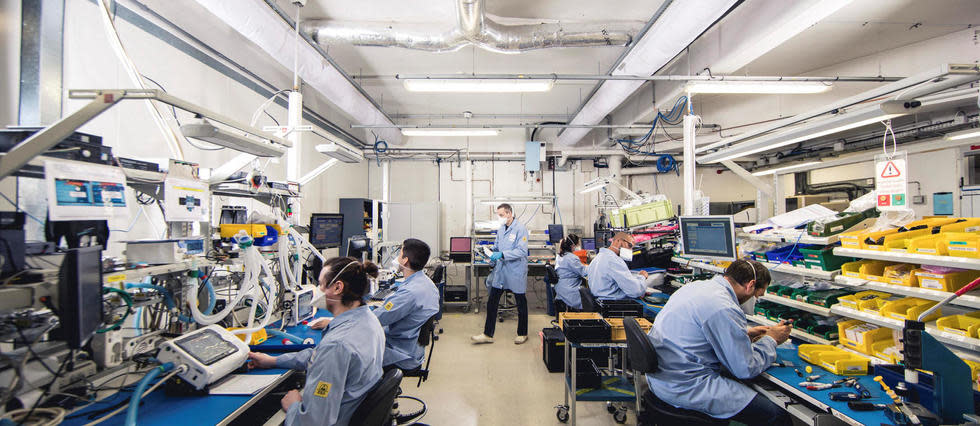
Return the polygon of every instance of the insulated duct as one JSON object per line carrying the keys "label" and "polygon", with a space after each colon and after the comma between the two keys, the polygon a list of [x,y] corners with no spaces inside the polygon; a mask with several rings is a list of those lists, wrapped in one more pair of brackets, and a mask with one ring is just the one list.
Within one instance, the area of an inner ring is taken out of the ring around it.
{"label": "insulated duct", "polygon": [[301,27],[320,45],[341,44],[351,44],[357,46],[394,47],[435,52],[452,52],[469,45],[473,45],[489,51],[500,53],[518,53],[530,50],[560,47],[626,46],[630,44],[641,25],[607,25],[544,23],[509,25],[501,23],[485,13],[485,0],[456,0],[457,24],[452,30],[437,34],[426,31],[425,27],[400,24],[372,23],[348,23],[325,20],[308,20]]}

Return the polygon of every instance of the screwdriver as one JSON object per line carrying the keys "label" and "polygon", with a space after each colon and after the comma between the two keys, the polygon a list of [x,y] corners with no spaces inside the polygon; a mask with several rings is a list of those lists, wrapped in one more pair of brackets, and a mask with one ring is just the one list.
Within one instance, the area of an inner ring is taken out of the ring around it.
{"label": "screwdriver", "polygon": [[879,404],[867,402],[853,401],[848,401],[848,408],[857,411],[870,411],[881,410],[887,408],[887,404]]}

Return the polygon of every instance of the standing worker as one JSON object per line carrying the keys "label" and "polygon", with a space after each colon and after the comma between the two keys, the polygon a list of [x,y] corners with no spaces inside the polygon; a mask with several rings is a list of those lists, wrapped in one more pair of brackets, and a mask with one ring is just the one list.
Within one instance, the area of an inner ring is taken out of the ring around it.
{"label": "standing worker", "polygon": [[500,226],[497,232],[494,252],[490,256],[490,261],[496,261],[494,276],[487,302],[487,314],[484,333],[471,337],[474,343],[492,343],[496,323],[499,300],[506,290],[511,291],[515,296],[518,312],[518,325],[517,336],[514,340],[514,344],[521,344],[527,341],[528,327],[528,312],[526,294],[528,262],[528,232],[525,226],[514,218],[512,207],[508,204],[501,204],[496,210]]}
{"label": "standing worker", "polygon": [[316,347],[274,357],[263,353],[249,352],[250,368],[283,368],[307,371],[304,390],[291,390],[281,400],[282,409],[286,412],[284,425],[309,425],[314,424],[347,425],[355,411],[369,391],[378,383],[382,376],[382,361],[385,350],[385,334],[377,318],[361,300],[369,289],[368,275],[375,277],[379,274],[377,266],[369,262],[362,263],[351,257],[336,257],[326,261],[321,273],[313,305],[331,312],[334,316]]}
{"label": "standing worker", "polygon": [[587,269],[578,256],[572,253],[580,249],[580,238],[574,234],[570,234],[559,242],[559,257],[556,263],[555,270],[559,278],[558,282],[555,286],[556,298],[556,311],[561,312],[566,311],[570,308],[577,310],[582,309],[580,287],[582,279],[586,276]]}
{"label": "standing worker", "polygon": [[634,241],[633,236],[624,232],[617,232],[614,236],[609,247],[600,249],[588,268],[589,285],[591,293],[599,300],[619,300],[642,297],[645,293],[646,287],[645,281],[648,276],[647,272],[640,271],[638,276],[633,275],[625,262],[632,260]]}

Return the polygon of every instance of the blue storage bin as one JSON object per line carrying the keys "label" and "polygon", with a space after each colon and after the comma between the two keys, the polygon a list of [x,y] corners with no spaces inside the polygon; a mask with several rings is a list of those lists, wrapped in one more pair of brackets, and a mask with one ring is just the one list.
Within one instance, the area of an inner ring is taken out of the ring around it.
{"label": "blue storage bin", "polygon": [[787,263],[791,263],[795,261],[802,261],[804,257],[798,249],[815,247],[815,245],[805,244],[799,244],[797,245],[791,245],[776,249],[766,252],[766,260],[772,262]]}
{"label": "blue storage bin", "polygon": [[267,234],[266,236],[260,237],[254,239],[254,245],[258,247],[270,246],[278,242],[278,233],[274,226],[266,226]]}

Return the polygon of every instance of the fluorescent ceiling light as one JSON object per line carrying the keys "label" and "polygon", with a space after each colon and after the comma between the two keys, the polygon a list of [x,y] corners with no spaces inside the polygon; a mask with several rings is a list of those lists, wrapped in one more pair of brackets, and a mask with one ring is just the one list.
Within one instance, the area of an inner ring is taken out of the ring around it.
{"label": "fluorescent ceiling light", "polygon": [[548,92],[554,85],[554,80],[535,79],[431,79],[423,78],[417,79],[403,79],[403,84],[406,90],[413,92],[435,92],[458,93],[506,93],[529,92]]}
{"label": "fluorescent ceiling light", "polygon": [[363,153],[357,150],[342,144],[336,142],[332,142],[327,144],[318,144],[315,148],[318,152],[322,153],[334,159],[347,163],[358,163],[363,160]]}
{"label": "fluorescent ceiling light", "polygon": [[765,170],[760,172],[752,173],[754,177],[755,176],[763,176],[777,174],[778,172],[799,167],[815,165],[822,163],[819,161],[813,161],[811,162],[805,162],[777,168]]}
{"label": "fluorescent ceiling light", "polygon": [[972,129],[968,130],[951,133],[945,135],[944,139],[952,141],[980,137],[980,129]]}
{"label": "fluorescent ceiling light", "polygon": [[[770,143],[760,143],[758,147],[746,150],[740,150],[738,145],[731,148],[722,150],[705,156],[703,160],[706,163],[712,163],[744,157],[753,154],[789,145],[860,127],[887,120],[904,114],[884,114],[851,123],[841,125],[825,130],[806,134],[802,136],[787,139]],[[751,141],[746,143],[750,145]]]}
{"label": "fluorescent ceiling light", "polygon": [[821,82],[783,81],[691,81],[686,84],[685,90],[690,93],[733,94],[813,94],[828,91],[832,85]]}
{"label": "fluorescent ceiling light", "polygon": [[496,136],[500,134],[500,129],[482,128],[402,128],[401,131],[404,136]]}
{"label": "fluorescent ceiling light", "polygon": [[197,139],[213,144],[261,157],[280,157],[285,153],[286,147],[274,143],[267,139],[257,139],[249,138],[247,133],[236,133],[215,126],[206,120],[200,122],[185,124],[180,127],[182,134],[186,137]]}
{"label": "fluorescent ceiling light", "polygon": [[552,200],[487,200],[481,202],[481,204],[488,205],[510,204],[511,205],[546,205],[554,203]]}

